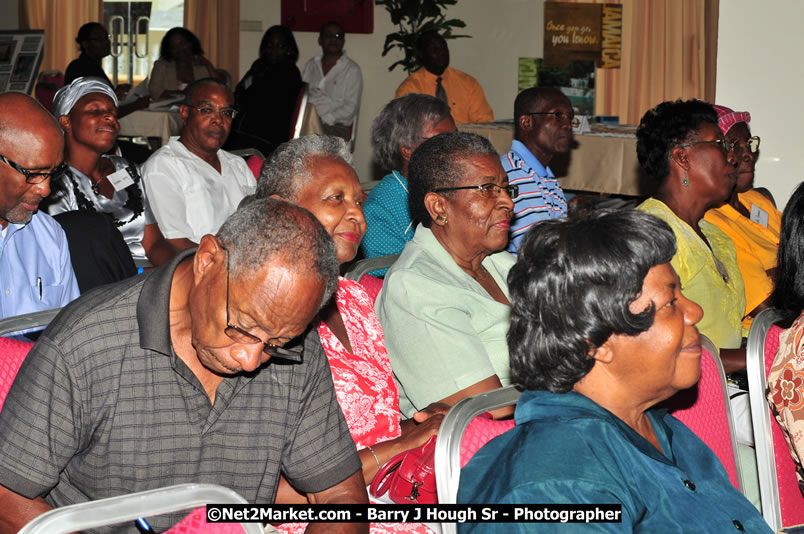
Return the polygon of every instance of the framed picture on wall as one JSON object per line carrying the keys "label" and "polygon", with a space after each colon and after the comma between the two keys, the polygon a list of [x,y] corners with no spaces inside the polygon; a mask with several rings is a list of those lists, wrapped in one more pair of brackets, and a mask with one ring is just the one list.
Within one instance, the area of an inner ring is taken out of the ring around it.
{"label": "framed picture on wall", "polygon": [[31,94],[37,78],[42,59],[44,42],[44,30],[15,30],[13,31],[0,31],[0,92],[15,91]]}

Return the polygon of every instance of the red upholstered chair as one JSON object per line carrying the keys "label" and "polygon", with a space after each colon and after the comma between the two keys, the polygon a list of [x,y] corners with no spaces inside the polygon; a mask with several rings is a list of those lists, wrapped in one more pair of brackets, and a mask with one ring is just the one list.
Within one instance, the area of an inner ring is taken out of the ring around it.
{"label": "red upholstered chair", "polygon": [[168,531],[181,534],[193,532],[237,534],[263,534],[263,527],[257,523],[228,524],[220,523],[206,523],[205,503],[232,504],[249,504],[242,496],[232,490],[213,484],[181,484],[173,486],[145,491],[56,508],[41,515],[31,521],[20,530],[20,534],[45,534],[55,532],[65,532],[82,531],[87,529],[120,524],[131,524],[138,518],[146,518],[185,509],[195,508],[191,514]]}
{"label": "red upholstered chair", "polygon": [[737,447],[726,380],[722,365],[717,350],[709,339],[702,335],[703,354],[701,360],[701,377],[696,385],[675,395],[663,403],[673,415],[679,419],[712,449],[723,465],[733,485],[742,491],[742,484]]}
{"label": "red upholstered chair", "polygon": [[371,275],[367,274],[362,276],[359,282],[363,287],[372,300],[374,303],[382,287],[384,279],[375,277]]}
{"label": "red upholstered chair", "polygon": [[265,158],[259,156],[255,154],[249,157],[246,161],[247,165],[254,175],[256,180],[259,180],[260,175],[262,166]]}
{"label": "red upholstered chair", "polygon": [[767,388],[767,375],[771,367],[779,346],[779,336],[783,329],[774,324],[785,318],[779,310],[771,309],[762,312],[756,316],[750,329],[747,346],[746,363],[749,385],[749,394],[757,460],[757,465],[763,516],[774,532],[786,527],[804,523],[804,498],[800,492],[795,474],[795,465],[791,457],[781,428],[776,422],[765,396]]}
{"label": "red upholstered chair", "polygon": [[[435,469],[439,504],[452,504],[456,503],[460,474],[460,470],[482,446],[495,437],[514,427],[514,420],[496,421],[480,414],[517,403],[521,393],[513,386],[509,386],[463,399],[453,406],[443,420],[438,433],[435,452]],[[456,523],[442,523],[442,534],[456,534]]]}
{"label": "red upholstered chair", "polygon": [[488,412],[476,416],[470,421],[463,435],[460,445],[460,468],[465,467],[471,459],[483,446],[494,438],[515,427],[515,422],[513,419],[501,420],[494,420]]}
{"label": "red upholstered chair", "polygon": [[206,506],[201,506],[193,511],[181,521],[165,532],[165,534],[194,534],[198,533],[211,534],[242,534],[245,532],[243,526],[238,523],[208,523],[206,520]]}
{"label": "red upholstered chair", "polygon": [[64,86],[64,72],[57,70],[44,71],[40,73],[35,90],[35,97],[48,111],[52,113],[52,104],[56,93],[60,88]]}
{"label": "red upholstered chair", "polygon": [[1,410],[14,379],[24,359],[34,344],[30,342],[20,341],[4,337],[0,337],[0,410]]}

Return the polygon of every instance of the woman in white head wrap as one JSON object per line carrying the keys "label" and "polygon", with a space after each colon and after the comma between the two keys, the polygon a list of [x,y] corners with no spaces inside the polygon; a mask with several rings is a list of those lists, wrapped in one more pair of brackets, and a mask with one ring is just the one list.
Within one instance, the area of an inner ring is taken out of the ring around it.
{"label": "woman in white head wrap", "polygon": [[53,112],[65,133],[65,160],[69,165],[69,169],[58,182],[50,184],[52,190],[47,210],[51,215],[74,210],[101,212],[112,217],[128,246],[135,263],[139,266],[149,264],[157,265],[167,262],[177,251],[163,236],[151,212],[136,166],[119,157],[105,154],[113,148],[119,129],[117,118],[118,101],[114,91],[104,80],[94,77],[81,77],[59,90],[54,98]]}

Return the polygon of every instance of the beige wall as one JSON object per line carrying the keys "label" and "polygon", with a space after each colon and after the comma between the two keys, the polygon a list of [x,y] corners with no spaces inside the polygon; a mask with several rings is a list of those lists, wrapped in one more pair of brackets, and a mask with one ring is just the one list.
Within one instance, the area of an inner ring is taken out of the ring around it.
{"label": "beige wall", "polygon": [[17,0],[0,0],[0,30],[14,30],[19,29],[19,20],[18,9],[19,5]]}
{"label": "beige wall", "polygon": [[716,102],[734,109],[751,112],[751,133],[761,136],[761,153],[757,164],[755,184],[769,188],[773,193],[780,209],[785,205],[796,185],[804,179],[804,141],[799,131],[804,119],[804,111],[800,101],[804,79],[804,72],[798,58],[804,48],[804,38],[799,27],[804,17],[804,3],[799,0],[775,0],[771,2],[758,2],[754,0],[728,0],[720,3]]}
{"label": "beige wall", "polygon": [[[487,98],[497,118],[511,118],[517,82],[517,58],[521,56],[541,56],[543,32],[543,0],[462,0],[448,11],[449,17],[462,19],[467,25],[464,32],[474,38],[450,40],[451,66],[465,71],[477,78],[486,91]],[[361,66],[364,82],[355,155],[355,166],[362,182],[368,182],[381,176],[374,176],[371,159],[370,124],[379,111],[393,96],[395,90],[405,77],[404,71],[399,67],[388,73],[388,66],[402,56],[391,53],[385,57],[381,56],[385,36],[394,30],[387,12],[382,6],[375,6],[374,34],[348,34],[346,38],[346,52]],[[241,0],[241,21],[262,21],[262,32],[240,31],[240,75],[244,74],[256,57],[258,45],[264,31],[272,25],[280,22],[280,0]],[[294,32],[300,51],[300,71],[308,59],[321,51],[317,42],[317,32]]]}

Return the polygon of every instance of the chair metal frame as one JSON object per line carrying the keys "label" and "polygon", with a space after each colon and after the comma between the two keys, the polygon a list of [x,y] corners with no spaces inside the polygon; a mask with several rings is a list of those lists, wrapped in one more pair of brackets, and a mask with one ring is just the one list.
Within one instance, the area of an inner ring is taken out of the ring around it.
{"label": "chair metal frame", "polygon": [[765,396],[768,387],[765,366],[765,347],[767,335],[774,323],[786,318],[785,314],[775,309],[762,310],[754,319],[749,332],[746,349],[746,366],[749,388],[749,398],[755,446],[762,513],[773,532],[783,529],[775,456],[773,444],[772,425],[770,409]]}
{"label": "chair metal frame", "polygon": [[308,83],[303,83],[300,93],[297,99],[296,107],[295,120],[292,126],[291,135],[291,139],[295,139],[300,137],[304,122],[307,115],[308,93]]}
{"label": "chair metal frame", "polygon": [[372,271],[389,267],[399,258],[400,254],[394,254],[371,258],[363,259],[353,263],[345,273],[344,277],[350,280],[357,281],[359,282],[364,275]]}
{"label": "chair metal frame", "polygon": [[55,308],[16,316],[0,319],[0,336],[48,325],[63,308]]}
{"label": "chair metal frame", "polygon": [[[438,432],[435,449],[435,465],[437,489],[440,504],[453,504],[457,502],[457,495],[460,478],[460,447],[464,432],[472,419],[480,414],[516,403],[522,393],[512,385],[476,395],[463,399],[454,405],[444,418]],[[456,534],[456,523],[442,523],[442,534]]]}
{"label": "chair metal frame", "polygon": [[[113,525],[142,518],[188,509],[193,509],[210,503],[231,504],[248,504],[247,500],[233,490],[214,484],[200,484],[190,483],[177,485],[66,506],[49,511],[37,517],[28,523],[20,530],[18,534],[57,534],[81,531],[87,529]],[[240,523],[247,534],[263,534],[263,529],[259,523]]]}

